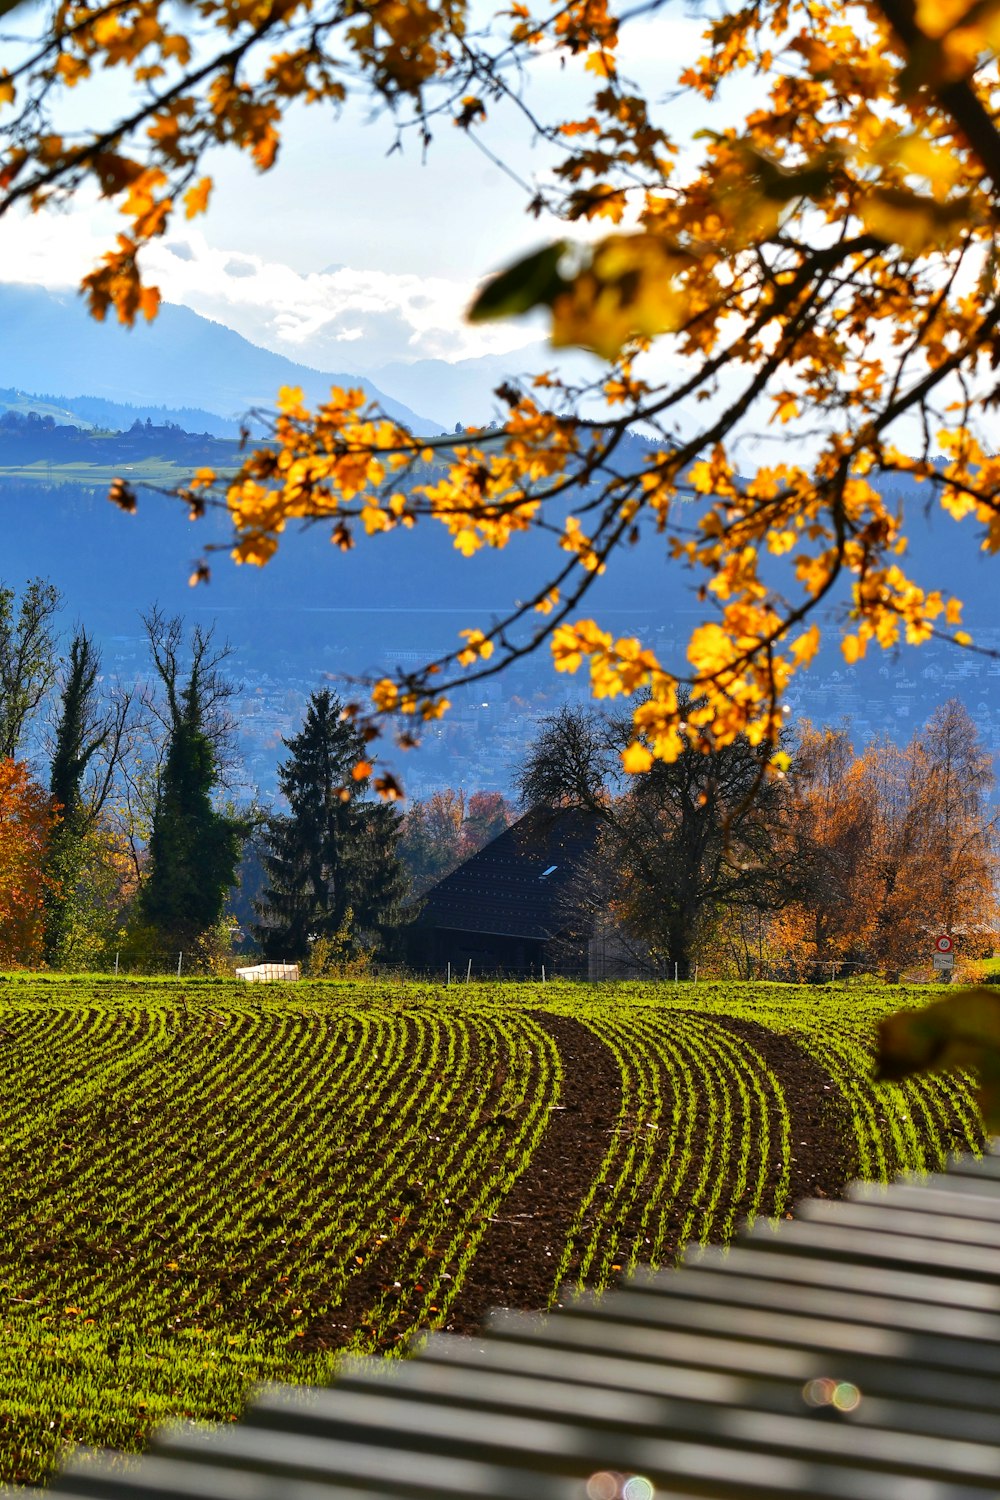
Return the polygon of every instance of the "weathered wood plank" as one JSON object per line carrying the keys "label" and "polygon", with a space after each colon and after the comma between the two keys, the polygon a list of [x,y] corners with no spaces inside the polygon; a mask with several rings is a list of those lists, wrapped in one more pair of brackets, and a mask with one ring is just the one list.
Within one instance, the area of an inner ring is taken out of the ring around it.
{"label": "weathered wood plank", "polygon": [[744,1239],[729,1252],[713,1248],[694,1250],[684,1257],[683,1266],[810,1286],[858,1292],[890,1300],[909,1301],[920,1305],[1000,1315],[1000,1282],[995,1285],[939,1275],[898,1266],[885,1267],[858,1263],[843,1257],[825,1259],[817,1255],[795,1253],[787,1244],[776,1245],[773,1232]]}
{"label": "weathered wood plank", "polygon": [[[933,1442],[917,1455],[911,1438],[899,1442],[897,1434],[849,1432],[834,1426],[734,1411],[733,1422],[744,1426],[743,1442],[731,1446],[684,1430],[658,1435],[543,1419],[493,1410],[463,1409],[429,1399],[416,1402],[393,1394],[391,1384],[381,1379],[364,1390],[337,1388],[320,1394],[324,1399],[298,1407],[264,1398],[248,1414],[248,1422],[267,1422],[267,1437],[308,1442],[312,1433],[332,1433],[343,1444],[355,1437],[413,1454],[416,1471],[426,1455],[458,1454],[483,1464],[519,1462],[528,1473],[559,1472],[585,1477],[596,1469],[639,1473],[672,1496],[678,1488],[694,1494],[744,1497],[784,1494],[848,1497],[852,1500],[884,1500],[888,1474],[899,1500],[964,1500],[1000,1484],[1000,1471],[977,1445],[958,1444],[957,1466],[947,1474],[941,1467],[941,1446]],[[782,1450],[780,1434],[768,1451],[761,1451],[761,1426],[784,1423],[789,1447]],[[821,1430],[831,1438],[820,1455],[807,1440],[807,1431],[817,1438]],[[897,1467],[908,1447],[912,1457],[905,1470]],[[862,1459],[856,1453],[863,1438],[866,1450]]]}
{"label": "weathered wood plank", "polygon": [[[681,1271],[642,1273],[605,1298],[575,1298],[552,1316],[498,1313],[481,1339],[434,1338],[413,1362],[350,1360],[333,1389],[266,1391],[237,1426],[175,1429],[158,1439],[149,1455],[130,1466],[91,1460],[74,1464],[46,1493],[50,1500],[497,1500],[585,1500],[587,1481],[597,1470],[644,1476],[670,1500],[961,1500],[1000,1495],[1000,1150],[994,1141],[986,1158],[955,1160],[944,1172],[881,1189],[858,1185],[841,1204],[817,1199],[800,1206],[794,1223],[753,1225],[732,1252],[690,1252]],[[817,1379],[846,1382],[849,1410],[810,1405]]]}
{"label": "weathered wood plank", "polygon": [[991,1199],[1000,1196],[1000,1180],[989,1178],[963,1175],[952,1170],[940,1173],[926,1174],[915,1172],[909,1172],[901,1175],[898,1181],[901,1185],[917,1187],[926,1186],[932,1190],[942,1190],[959,1196]]}
{"label": "weathered wood plank", "polygon": [[357,1431],[354,1437],[283,1431],[248,1421],[215,1430],[187,1427],[168,1432],[158,1443],[158,1452],[176,1460],[184,1459],[233,1471],[249,1471],[289,1479],[322,1481],[330,1478],[374,1493],[413,1496],[485,1497],[489,1500],[581,1500],[578,1484],[558,1473],[542,1472],[526,1475],[523,1469],[507,1463],[501,1451],[494,1459],[473,1458],[464,1454],[425,1452],[417,1458],[412,1450],[393,1440],[373,1443]]}
{"label": "weathered wood plank", "polygon": [[[489,1324],[491,1339],[506,1340],[525,1345],[555,1347],[579,1353],[625,1357],[655,1363],[664,1361],[725,1373],[735,1373],[757,1378],[787,1378],[800,1386],[821,1375],[850,1378],[842,1358],[832,1359],[829,1351],[764,1341],[743,1340],[699,1329],[687,1330],[611,1322],[607,1317],[553,1317],[544,1325],[530,1314],[503,1312],[492,1315]],[[933,1402],[940,1391],[941,1379],[894,1361],[866,1359],[863,1366],[864,1390],[882,1395]],[[964,1396],[980,1397],[980,1409],[996,1410],[975,1380],[960,1389],[949,1379],[949,1391],[959,1391],[959,1406]]]}
{"label": "weathered wood plank", "polygon": [[994,1138],[989,1152],[980,1158],[969,1155],[957,1156],[949,1159],[946,1169],[946,1176],[963,1177],[992,1182],[1000,1182],[1000,1149],[997,1145],[997,1138]]}
{"label": "weathered wood plank", "polygon": [[992,1280],[1000,1279],[995,1251],[1000,1250],[1000,1222],[975,1217],[931,1213],[874,1201],[847,1200],[836,1202],[810,1198],[797,1207],[797,1220],[872,1233],[945,1242],[966,1252],[980,1247],[993,1253]]}
{"label": "weathered wood plank", "polygon": [[[552,1347],[541,1343],[521,1344],[500,1339],[478,1340],[435,1335],[421,1352],[421,1363],[427,1361],[465,1368],[498,1371],[531,1379],[547,1379],[625,1391],[742,1406],[753,1410],[802,1415],[805,1383],[785,1377],[748,1374],[740,1377],[665,1361],[645,1362]],[[851,1412],[828,1409],[821,1418],[850,1425],[879,1426],[902,1432],[912,1431],[948,1441],[955,1438],[995,1445],[999,1435],[995,1411],[972,1411],[909,1400],[883,1399],[865,1391],[860,1405]]]}
{"label": "weathered wood plank", "polygon": [[979,1192],[965,1193],[949,1191],[944,1185],[949,1179],[938,1179],[942,1186],[920,1185],[913,1183],[898,1183],[887,1185],[867,1183],[856,1183],[849,1189],[847,1197],[850,1202],[916,1212],[922,1215],[974,1219],[994,1223],[1000,1222],[1000,1191],[990,1197]]}
{"label": "weathered wood plank", "polygon": [[825,1356],[847,1356],[910,1366],[917,1363],[937,1383],[941,1372],[973,1376],[982,1383],[984,1399],[1000,1401],[1000,1346],[950,1339],[905,1329],[843,1322],[837,1319],[761,1309],[753,1305],[743,1306],[699,1301],[696,1297],[653,1295],[624,1287],[611,1299],[583,1299],[562,1311],[562,1319],[592,1318],[599,1323],[633,1324],[646,1328],[696,1332],[700,1334],[803,1349]]}
{"label": "weathered wood plank", "polygon": [[996,1251],[982,1245],[970,1245],[935,1239],[932,1234],[918,1236],[859,1229],[846,1223],[820,1223],[801,1218],[782,1226],[782,1233],[777,1235],[769,1225],[755,1223],[746,1233],[752,1245],[766,1245],[777,1254],[807,1254],[856,1263],[897,1267],[901,1271],[913,1269],[941,1278],[973,1279],[994,1284],[1000,1292],[1000,1268]]}
{"label": "weathered wood plank", "polygon": [[845,1325],[854,1323],[945,1338],[950,1342],[968,1340],[986,1345],[995,1355],[1000,1370],[1000,1314],[944,1307],[931,1303],[910,1302],[853,1290],[797,1284],[775,1274],[768,1278],[741,1275],[738,1251],[730,1262],[696,1262],[679,1270],[672,1270],[630,1280],[629,1291],[635,1294],[722,1303],[801,1316],[835,1320]]}
{"label": "weathered wood plank", "polygon": [[[284,1476],[169,1459],[154,1452],[147,1455],[133,1470],[113,1472],[106,1463],[77,1470],[60,1482],[57,1492],[60,1500],[372,1500],[372,1490],[340,1483],[333,1474],[318,1481],[298,1480]],[[384,1496],[403,1496],[406,1491],[392,1490],[380,1481],[378,1493]],[[45,1500],[53,1491],[24,1494],[24,1500]]]}
{"label": "weathered wood plank", "polygon": [[[661,1398],[636,1389],[580,1387],[572,1382],[540,1379],[532,1374],[431,1363],[422,1358],[410,1365],[375,1366],[351,1362],[337,1382],[336,1396],[347,1389],[363,1396],[376,1392],[391,1401],[399,1399],[445,1411],[445,1431],[448,1413],[464,1408],[585,1425],[588,1431],[606,1429],[609,1435],[676,1436],[835,1463],[849,1463],[940,1477],[966,1475],[991,1483],[1000,1475],[1000,1430],[994,1413],[986,1413],[976,1442],[963,1442],[953,1430],[948,1445],[912,1424],[905,1433],[895,1429],[891,1421],[854,1423],[834,1410],[818,1411],[807,1403],[800,1387],[796,1408],[780,1413],[766,1410],[743,1398],[735,1402],[702,1402],[689,1398]],[[859,1413],[870,1398],[860,1396]]]}

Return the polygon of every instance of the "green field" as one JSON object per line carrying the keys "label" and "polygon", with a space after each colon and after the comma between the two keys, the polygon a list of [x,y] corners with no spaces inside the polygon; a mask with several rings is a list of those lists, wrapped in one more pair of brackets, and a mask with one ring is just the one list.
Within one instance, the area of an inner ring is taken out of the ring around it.
{"label": "green field", "polygon": [[[0,480],[33,480],[55,485],[73,484],[96,489],[108,487],[114,478],[121,478],[136,486],[144,484],[173,490],[189,482],[195,465],[178,463],[171,459],[151,457],[124,464],[111,465],[82,461],[57,463],[41,460],[19,465],[0,465]],[[219,469],[220,474],[226,474],[226,469]]]}
{"label": "green field", "polygon": [[802,1192],[832,1192],[855,1172],[880,1179],[906,1167],[936,1167],[950,1148],[980,1144],[982,1128],[965,1078],[923,1079],[898,1088],[870,1082],[873,1024],[881,1013],[933,997],[929,989],[733,985],[659,986],[308,984],[268,988],[228,982],[10,976],[0,981],[0,1142],[2,1346],[0,1353],[0,1479],[21,1483],[44,1479],[68,1441],[136,1449],[156,1423],[176,1415],[235,1420],[251,1387],[264,1379],[328,1380],[343,1350],[402,1353],[423,1327],[471,1327],[492,1300],[544,1306],[576,1285],[608,1286],[638,1261],[671,1262],[687,1244],[728,1239],[747,1215],[785,1216]]}

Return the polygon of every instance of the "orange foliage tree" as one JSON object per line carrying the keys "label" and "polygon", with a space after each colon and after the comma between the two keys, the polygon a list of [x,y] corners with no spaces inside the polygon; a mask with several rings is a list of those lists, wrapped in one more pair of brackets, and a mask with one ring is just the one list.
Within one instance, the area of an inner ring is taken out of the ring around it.
{"label": "orange foliage tree", "polygon": [[[852,599],[844,656],[945,635],[967,645],[958,602],[918,586],[905,571],[901,516],[882,496],[885,476],[914,475],[955,520],[973,520],[987,549],[1000,549],[1000,464],[989,444],[1000,347],[1000,263],[993,251],[1000,198],[1000,0],[731,0],[706,15],[702,41],[648,99],[619,66],[621,36],[660,6],[617,7],[608,0],[512,0],[484,27],[465,0],[199,0],[196,48],[185,18],[168,0],[51,0],[36,39],[0,72],[0,215],[24,203],[39,211],[86,186],[121,206],[124,232],[83,285],[96,316],[155,317],[159,293],[142,280],[142,252],[175,218],[205,212],[213,189],[202,156],[221,145],[246,152],[261,172],[275,165],[284,113],[295,102],[333,105],[365,88],[429,144],[431,120],[443,115],[473,134],[497,97],[509,97],[551,152],[552,169],[533,204],[565,219],[566,233],[486,283],[470,312],[478,320],[544,309],[554,345],[586,347],[605,363],[586,390],[547,375],[497,391],[507,416],[497,427],[423,441],[367,405],[361,392],[338,389],[315,411],[291,388],[280,393],[269,439],[249,449],[233,479],[200,469],[185,491],[194,515],[212,500],[229,508],[238,561],[266,563],[291,519],[324,517],[338,546],[432,518],[466,555],[542,528],[553,540],[551,576],[503,618],[467,629],[449,652],[423,669],[377,680],[355,710],[371,736],[388,722],[406,746],[420,721],[445,712],[448,689],[547,642],[558,671],[587,670],[597,697],[638,694],[624,766],[632,772],[678,757],[694,735],[710,746],[738,737],[777,747],[782,692],[821,644],[817,607],[843,579]],[[617,637],[587,614],[587,591],[633,540],[656,547],[700,584],[706,610],[680,660],[661,659],[639,638]],[[593,99],[571,119],[534,114],[518,91],[524,70],[554,57],[592,79]],[[129,72],[139,85],[124,112],[69,136],[59,128],[59,95],[89,89],[108,67]],[[750,424],[807,427],[810,452],[738,474],[733,445]],[[752,80],[753,108],[712,132],[683,99],[724,100],[739,75]],[[780,590],[763,562],[771,555],[788,564]],[[625,441],[634,423],[656,439],[648,449]],[[117,482],[112,497],[134,507],[130,486]],[[695,698],[681,729],[680,687]]]}
{"label": "orange foliage tree", "polygon": [[45,791],[32,777],[24,764],[8,757],[0,760],[0,966],[29,966],[40,963],[44,930],[44,895],[50,883],[43,871],[43,860],[52,830],[58,820]]}
{"label": "orange foliage tree", "polygon": [[419,896],[503,831],[513,819],[513,811],[502,794],[477,791],[466,798],[464,791],[449,788],[433,793],[428,798],[412,802],[402,819],[399,852],[410,877],[412,893]]}
{"label": "orange foliage tree", "polygon": [[805,897],[779,914],[770,935],[776,951],[799,972],[821,977],[842,968],[898,973],[902,968],[928,962],[933,938],[943,932],[954,936],[960,953],[974,957],[990,951],[997,929],[997,818],[992,805],[993,775],[991,762],[962,703],[950,699],[902,749],[888,740],[875,740],[857,757],[845,732],[804,728],[791,781]]}
{"label": "orange foliage tree", "polygon": [[771,939],[777,950],[799,972],[821,977],[834,971],[839,963],[855,956],[859,941],[865,940],[870,922],[865,881],[871,846],[871,808],[864,796],[853,749],[846,730],[817,729],[807,723],[801,728],[791,786],[792,821],[804,899],[785,908],[773,921]]}

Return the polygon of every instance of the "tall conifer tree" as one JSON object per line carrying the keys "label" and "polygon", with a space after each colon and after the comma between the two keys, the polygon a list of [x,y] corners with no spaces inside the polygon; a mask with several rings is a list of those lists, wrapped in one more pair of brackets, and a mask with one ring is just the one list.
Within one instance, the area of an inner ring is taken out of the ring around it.
{"label": "tall conifer tree", "polygon": [[222,690],[214,668],[221,655],[209,656],[210,636],[194,630],[193,662],[186,686],[177,690],[177,655],[180,621],[162,622],[156,613],[147,622],[155,661],[166,691],[169,737],[149,842],[149,874],[140,894],[140,913],[164,946],[190,952],[222,916],[227,890],[233,885],[240,848],[240,824],[213,808],[212,795],[219,778],[216,750],[205,723],[206,705],[217,699]]}
{"label": "tall conifer tree", "polygon": [[301,732],[283,742],[291,755],[278,769],[279,786],[289,805],[289,814],[271,818],[264,839],[263,863],[268,883],[257,907],[261,919],[256,930],[267,957],[301,958],[308,953],[310,939],[336,937],[349,925],[351,943],[386,931],[397,924],[406,880],[396,851],[400,818],[390,806],[365,801],[366,779],[354,780],[353,767],[364,759],[364,743],[356,729],[341,717],[342,704],[335,695],[324,689],[312,695]]}
{"label": "tall conifer tree", "polygon": [[68,911],[80,871],[87,822],[82,795],[82,784],[88,765],[112,732],[110,723],[97,721],[95,698],[101,658],[91,638],[81,629],[71,642],[50,775],[50,790],[59,821],[52,832],[45,865],[51,881],[45,892],[44,956],[49,964],[57,958],[62,944]]}

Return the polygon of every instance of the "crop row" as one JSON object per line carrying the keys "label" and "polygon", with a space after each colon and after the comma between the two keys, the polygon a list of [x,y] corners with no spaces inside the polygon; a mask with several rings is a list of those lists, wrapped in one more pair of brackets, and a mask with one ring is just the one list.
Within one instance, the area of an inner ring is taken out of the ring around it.
{"label": "crop row", "polygon": [[564,1277],[599,1288],[640,1261],[656,1264],[672,1258],[688,1243],[730,1239],[738,1218],[782,1212],[787,1196],[790,1156],[790,1123],[780,1081],[755,1049],[715,1019],[611,1004],[586,1009],[586,1023],[607,1046],[622,1073],[622,1105],[610,1144],[592,1186],[581,1203],[558,1268],[553,1296]]}
{"label": "crop row", "polygon": [[[60,1081],[50,1093],[39,1048],[24,1046],[25,1072],[18,1074],[16,1046],[6,1060],[8,1088],[24,1102],[0,1142],[0,1184],[5,1212],[0,1247],[4,1342],[0,1358],[2,1476],[21,1481],[40,1478],[63,1439],[133,1446],[167,1413],[233,1418],[251,1384],[265,1378],[320,1379],[342,1347],[392,1347],[416,1327],[443,1315],[458,1290],[491,1214],[530,1157],[558,1094],[560,1064],[549,1036],[529,1016],[466,1016],[430,1009],[157,1004],[154,999],[137,1033],[127,1012],[56,1007],[39,1020]],[[28,1086],[45,1088],[51,1103],[27,1094]]]}
{"label": "crop row", "polygon": [[[905,1170],[939,1170],[951,1150],[980,1148],[982,1141],[982,1121],[973,1098],[973,1081],[964,1075],[929,1075],[898,1084],[874,1082],[875,1028],[881,1016],[909,1004],[923,1004],[934,995],[924,988],[909,992],[890,986],[800,989],[787,986],[706,985],[698,995],[699,1011],[752,1021],[772,1031],[789,1035],[829,1076],[850,1114],[859,1176],[884,1181]],[[646,996],[646,1004],[655,1004],[655,996]]]}

